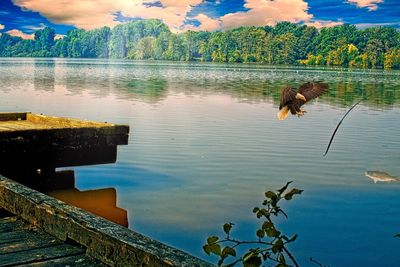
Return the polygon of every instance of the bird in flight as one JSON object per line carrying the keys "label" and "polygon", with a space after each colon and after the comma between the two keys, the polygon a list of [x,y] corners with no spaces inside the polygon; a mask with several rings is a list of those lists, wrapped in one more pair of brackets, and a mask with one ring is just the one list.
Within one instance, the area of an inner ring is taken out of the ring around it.
{"label": "bird in flight", "polygon": [[327,92],[328,90],[328,86],[326,83],[316,82],[307,82],[299,87],[298,91],[291,87],[287,87],[282,90],[280,101],[279,111],[277,115],[279,120],[284,120],[288,115],[290,110],[290,113],[299,117],[303,115],[307,112],[301,108],[301,106],[313,99]]}

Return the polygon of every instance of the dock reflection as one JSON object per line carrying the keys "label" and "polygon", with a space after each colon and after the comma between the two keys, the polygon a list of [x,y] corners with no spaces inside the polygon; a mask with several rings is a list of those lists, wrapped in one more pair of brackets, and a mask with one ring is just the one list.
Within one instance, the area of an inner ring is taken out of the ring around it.
{"label": "dock reflection", "polygon": [[0,173],[5,176],[40,192],[44,193],[69,204],[83,209],[94,214],[126,227],[128,227],[128,220],[127,211],[117,206],[117,192],[115,188],[104,188],[92,190],[82,191],[75,187],[75,174],[74,170],[64,170],[56,171],[53,169],[19,170],[13,170],[1,169]]}

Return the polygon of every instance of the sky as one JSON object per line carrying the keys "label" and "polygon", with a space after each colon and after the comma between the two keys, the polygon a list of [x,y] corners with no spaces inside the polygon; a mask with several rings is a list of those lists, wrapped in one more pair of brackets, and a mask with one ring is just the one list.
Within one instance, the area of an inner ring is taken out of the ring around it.
{"label": "sky", "polygon": [[203,30],[211,31],[232,29],[241,26],[256,26],[273,25],[281,21],[287,21],[312,25],[318,28],[329,27],[346,23],[354,24],[359,28],[386,26],[400,28],[400,0],[259,0],[0,0],[0,33],[4,32],[27,39],[32,39],[34,32],[47,26],[53,28],[59,36],[65,35],[71,29],[78,28],[89,30],[106,26],[113,27],[118,24],[133,20],[148,19],[159,19],[169,26],[172,32],[180,32],[188,30],[198,31]]}

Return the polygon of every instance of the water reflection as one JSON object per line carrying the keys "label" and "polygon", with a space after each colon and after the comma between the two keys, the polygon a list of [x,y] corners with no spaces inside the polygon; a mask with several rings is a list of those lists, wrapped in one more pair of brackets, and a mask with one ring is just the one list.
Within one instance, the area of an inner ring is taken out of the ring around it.
{"label": "water reflection", "polygon": [[100,216],[123,226],[128,227],[128,218],[127,211],[117,206],[117,192],[115,188],[104,188],[92,190],[81,191],[75,187],[75,172],[72,170],[61,170],[57,171],[52,168],[35,169],[37,170],[22,168],[16,169],[2,168],[0,171],[1,174],[5,176],[40,192],[47,194],[74,206],[81,208],[96,215]]}
{"label": "water reflection", "polygon": [[35,91],[36,90],[41,90],[45,91],[52,92],[55,90],[55,60],[53,59],[49,59],[44,61],[43,59],[34,59],[34,77],[33,82]]}
{"label": "water reflection", "polygon": [[160,101],[167,96],[167,80],[158,78],[152,78],[148,79],[133,79],[123,84],[119,84],[116,86],[120,88],[119,92],[124,95],[123,99],[140,99],[145,102],[151,103]]}
{"label": "water reflection", "polygon": [[91,190],[81,191],[76,188],[68,188],[70,189],[56,190],[46,191],[45,193],[49,195],[65,202],[74,206],[81,208],[94,214],[126,227],[128,227],[128,220],[127,211],[117,206],[117,193],[115,188],[106,188]]}
{"label": "water reflection", "polygon": [[[319,101],[337,107],[346,107],[363,98],[363,105],[376,108],[388,108],[399,105],[400,99],[400,86],[398,78],[400,72],[396,71],[366,70],[348,70],[324,68],[277,68],[266,66],[227,65],[187,64],[170,64],[141,62],[97,60],[32,59],[29,71],[29,58],[22,62],[13,60],[2,59],[1,64],[9,64],[24,76],[33,75],[35,90],[53,91],[56,86],[63,86],[73,95],[87,92],[98,97],[104,97],[112,94],[122,99],[137,100],[148,103],[153,103],[161,101],[169,94],[204,95],[223,93],[244,102],[252,103],[269,102],[279,105],[279,97],[281,88],[290,84],[297,87],[307,81],[323,81],[328,83],[330,89],[327,95],[321,97]],[[2,81],[7,81],[6,73],[2,77]],[[10,79],[11,83],[16,79]]]}
{"label": "water reflection", "polygon": [[[100,188],[117,188],[120,206],[128,209],[128,215],[134,214],[133,229],[201,257],[205,257],[201,247],[213,229],[219,230],[222,223],[231,221],[240,225],[240,229],[253,229],[253,215],[247,212],[256,204],[266,188],[278,188],[287,180],[294,180],[298,186],[305,190],[305,194],[288,207],[289,218],[287,227],[300,235],[294,254],[305,259],[302,265],[307,266],[309,257],[313,256],[332,266],[396,266],[398,242],[392,235],[398,231],[398,219],[400,215],[399,183],[392,183],[390,187],[373,184],[364,174],[365,169],[388,170],[394,174],[399,174],[400,144],[398,139],[400,111],[399,104],[399,72],[375,71],[344,71],[337,69],[299,68],[274,68],[263,66],[242,66],[214,64],[187,64],[91,60],[55,60],[55,92],[33,91],[33,67],[31,61],[23,59],[0,66],[0,102],[3,110],[16,110],[14,105],[37,112],[130,124],[134,133],[128,146],[124,146],[120,151],[118,164],[93,166],[76,169],[77,187],[81,190],[94,190]],[[322,80],[328,83],[331,90],[308,107],[310,113],[302,119],[293,118],[282,123],[275,119],[281,88],[288,84],[297,87],[308,80]],[[327,158],[322,156],[333,130],[348,107],[361,98],[366,98],[342,124]],[[152,93],[144,92],[154,83],[161,84],[160,89],[156,85]]]}

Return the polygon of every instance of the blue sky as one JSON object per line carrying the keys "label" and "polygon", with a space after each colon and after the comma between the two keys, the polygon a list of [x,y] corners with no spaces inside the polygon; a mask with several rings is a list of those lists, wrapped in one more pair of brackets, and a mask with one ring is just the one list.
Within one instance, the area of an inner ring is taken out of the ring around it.
{"label": "blue sky", "polygon": [[37,30],[46,26],[54,28],[58,34],[64,35],[69,30],[75,28],[82,28],[88,30],[105,26],[113,27],[119,23],[131,20],[155,18],[161,19],[175,32],[190,30],[224,30],[244,25],[249,26],[273,25],[280,21],[288,21],[313,25],[318,27],[338,25],[344,23],[350,23],[362,28],[376,26],[388,26],[400,28],[400,0],[272,0],[149,0],[71,0],[67,1],[59,0],[0,0],[0,32],[7,32],[27,38],[32,38],[32,33]]}

